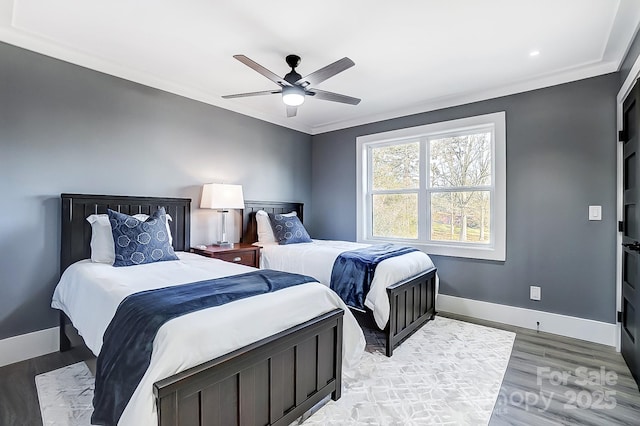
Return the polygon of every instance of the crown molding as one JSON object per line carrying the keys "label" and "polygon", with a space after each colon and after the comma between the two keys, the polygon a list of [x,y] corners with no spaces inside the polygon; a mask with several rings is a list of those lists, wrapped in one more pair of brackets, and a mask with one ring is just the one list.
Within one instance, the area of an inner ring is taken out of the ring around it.
{"label": "crown molding", "polygon": [[549,75],[540,76],[523,82],[519,82],[472,93],[462,93],[429,101],[393,111],[336,121],[314,126],[309,126],[298,121],[271,114],[267,114],[233,101],[226,100],[196,88],[183,85],[143,72],[61,45],[42,37],[16,29],[10,25],[11,7],[0,8],[0,41],[56,59],[167,92],[251,117],[263,121],[307,134],[314,135],[372,123],[436,110],[539,89],[617,71],[620,65],[619,61],[601,62],[586,64]]}

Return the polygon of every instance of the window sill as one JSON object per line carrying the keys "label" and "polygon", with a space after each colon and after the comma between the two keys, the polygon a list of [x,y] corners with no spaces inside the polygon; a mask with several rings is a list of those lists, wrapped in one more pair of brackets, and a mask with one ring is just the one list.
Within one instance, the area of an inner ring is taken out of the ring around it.
{"label": "window sill", "polygon": [[449,244],[430,244],[422,242],[417,242],[409,240],[377,239],[358,239],[357,243],[370,244],[392,243],[397,244],[409,245],[418,249],[429,255],[456,257],[482,260],[501,261],[506,261],[506,254],[504,248],[473,246],[464,246]]}

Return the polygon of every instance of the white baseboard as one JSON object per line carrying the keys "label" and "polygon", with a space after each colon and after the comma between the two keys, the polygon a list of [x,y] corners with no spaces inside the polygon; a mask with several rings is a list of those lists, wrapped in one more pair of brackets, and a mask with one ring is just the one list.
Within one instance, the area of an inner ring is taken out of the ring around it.
{"label": "white baseboard", "polygon": [[[442,294],[438,294],[437,301],[437,310],[521,327],[536,330],[536,322],[540,323],[539,330],[546,332],[593,342],[615,347],[617,343],[618,326],[614,324],[534,310],[456,297]],[[51,328],[0,340],[0,367],[6,365],[57,351],[59,347],[59,327]]]}
{"label": "white baseboard", "polygon": [[539,330],[546,332],[616,347],[617,343],[618,325],[587,319],[516,307],[439,294],[437,300],[437,310],[521,327],[536,330],[536,321],[540,323]]}
{"label": "white baseboard", "polygon": [[37,331],[0,340],[0,367],[17,362],[54,352],[59,349],[59,327],[53,327],[53,328]]}

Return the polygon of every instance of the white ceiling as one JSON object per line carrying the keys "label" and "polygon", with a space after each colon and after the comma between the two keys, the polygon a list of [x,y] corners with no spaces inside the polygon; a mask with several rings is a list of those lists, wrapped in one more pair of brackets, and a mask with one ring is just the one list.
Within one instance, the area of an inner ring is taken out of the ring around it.
{"label": "white ceiling", "polygon": [[[308,133],[315,134],[351,126],[542,87],[617,71],[640,22],[640,0],[397,0],[322,0],[317,2],[240,0],[227,1],[109,0],[0,0],[0,40],[80,65]],[[242,53],[281,76],[290,71],[283,58],[292,52],[303,58],[297,71],[304,76],[347,55],[357,64],[316,87],[363,99],[357,107],[310,98],[300,107],[296,118],[286,118],[280,95],[224,100],[221,95],[278,88],[275,84],[231,57]],[[541,53],[536,57],[529,56],[534,49]]]}

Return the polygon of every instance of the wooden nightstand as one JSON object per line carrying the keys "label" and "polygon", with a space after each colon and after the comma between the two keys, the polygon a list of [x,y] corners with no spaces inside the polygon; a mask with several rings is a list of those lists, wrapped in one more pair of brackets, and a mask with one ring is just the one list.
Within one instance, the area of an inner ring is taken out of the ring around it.
{"label": "wooden nightstand", "polygon": [[193,253],[208,257],[214,258],[234,263],[238,263],[244,265],[259,268],[260,256],[260,247],[245,243],[235,243],[233,247],[207,246],[206,249],[190,248]]}

